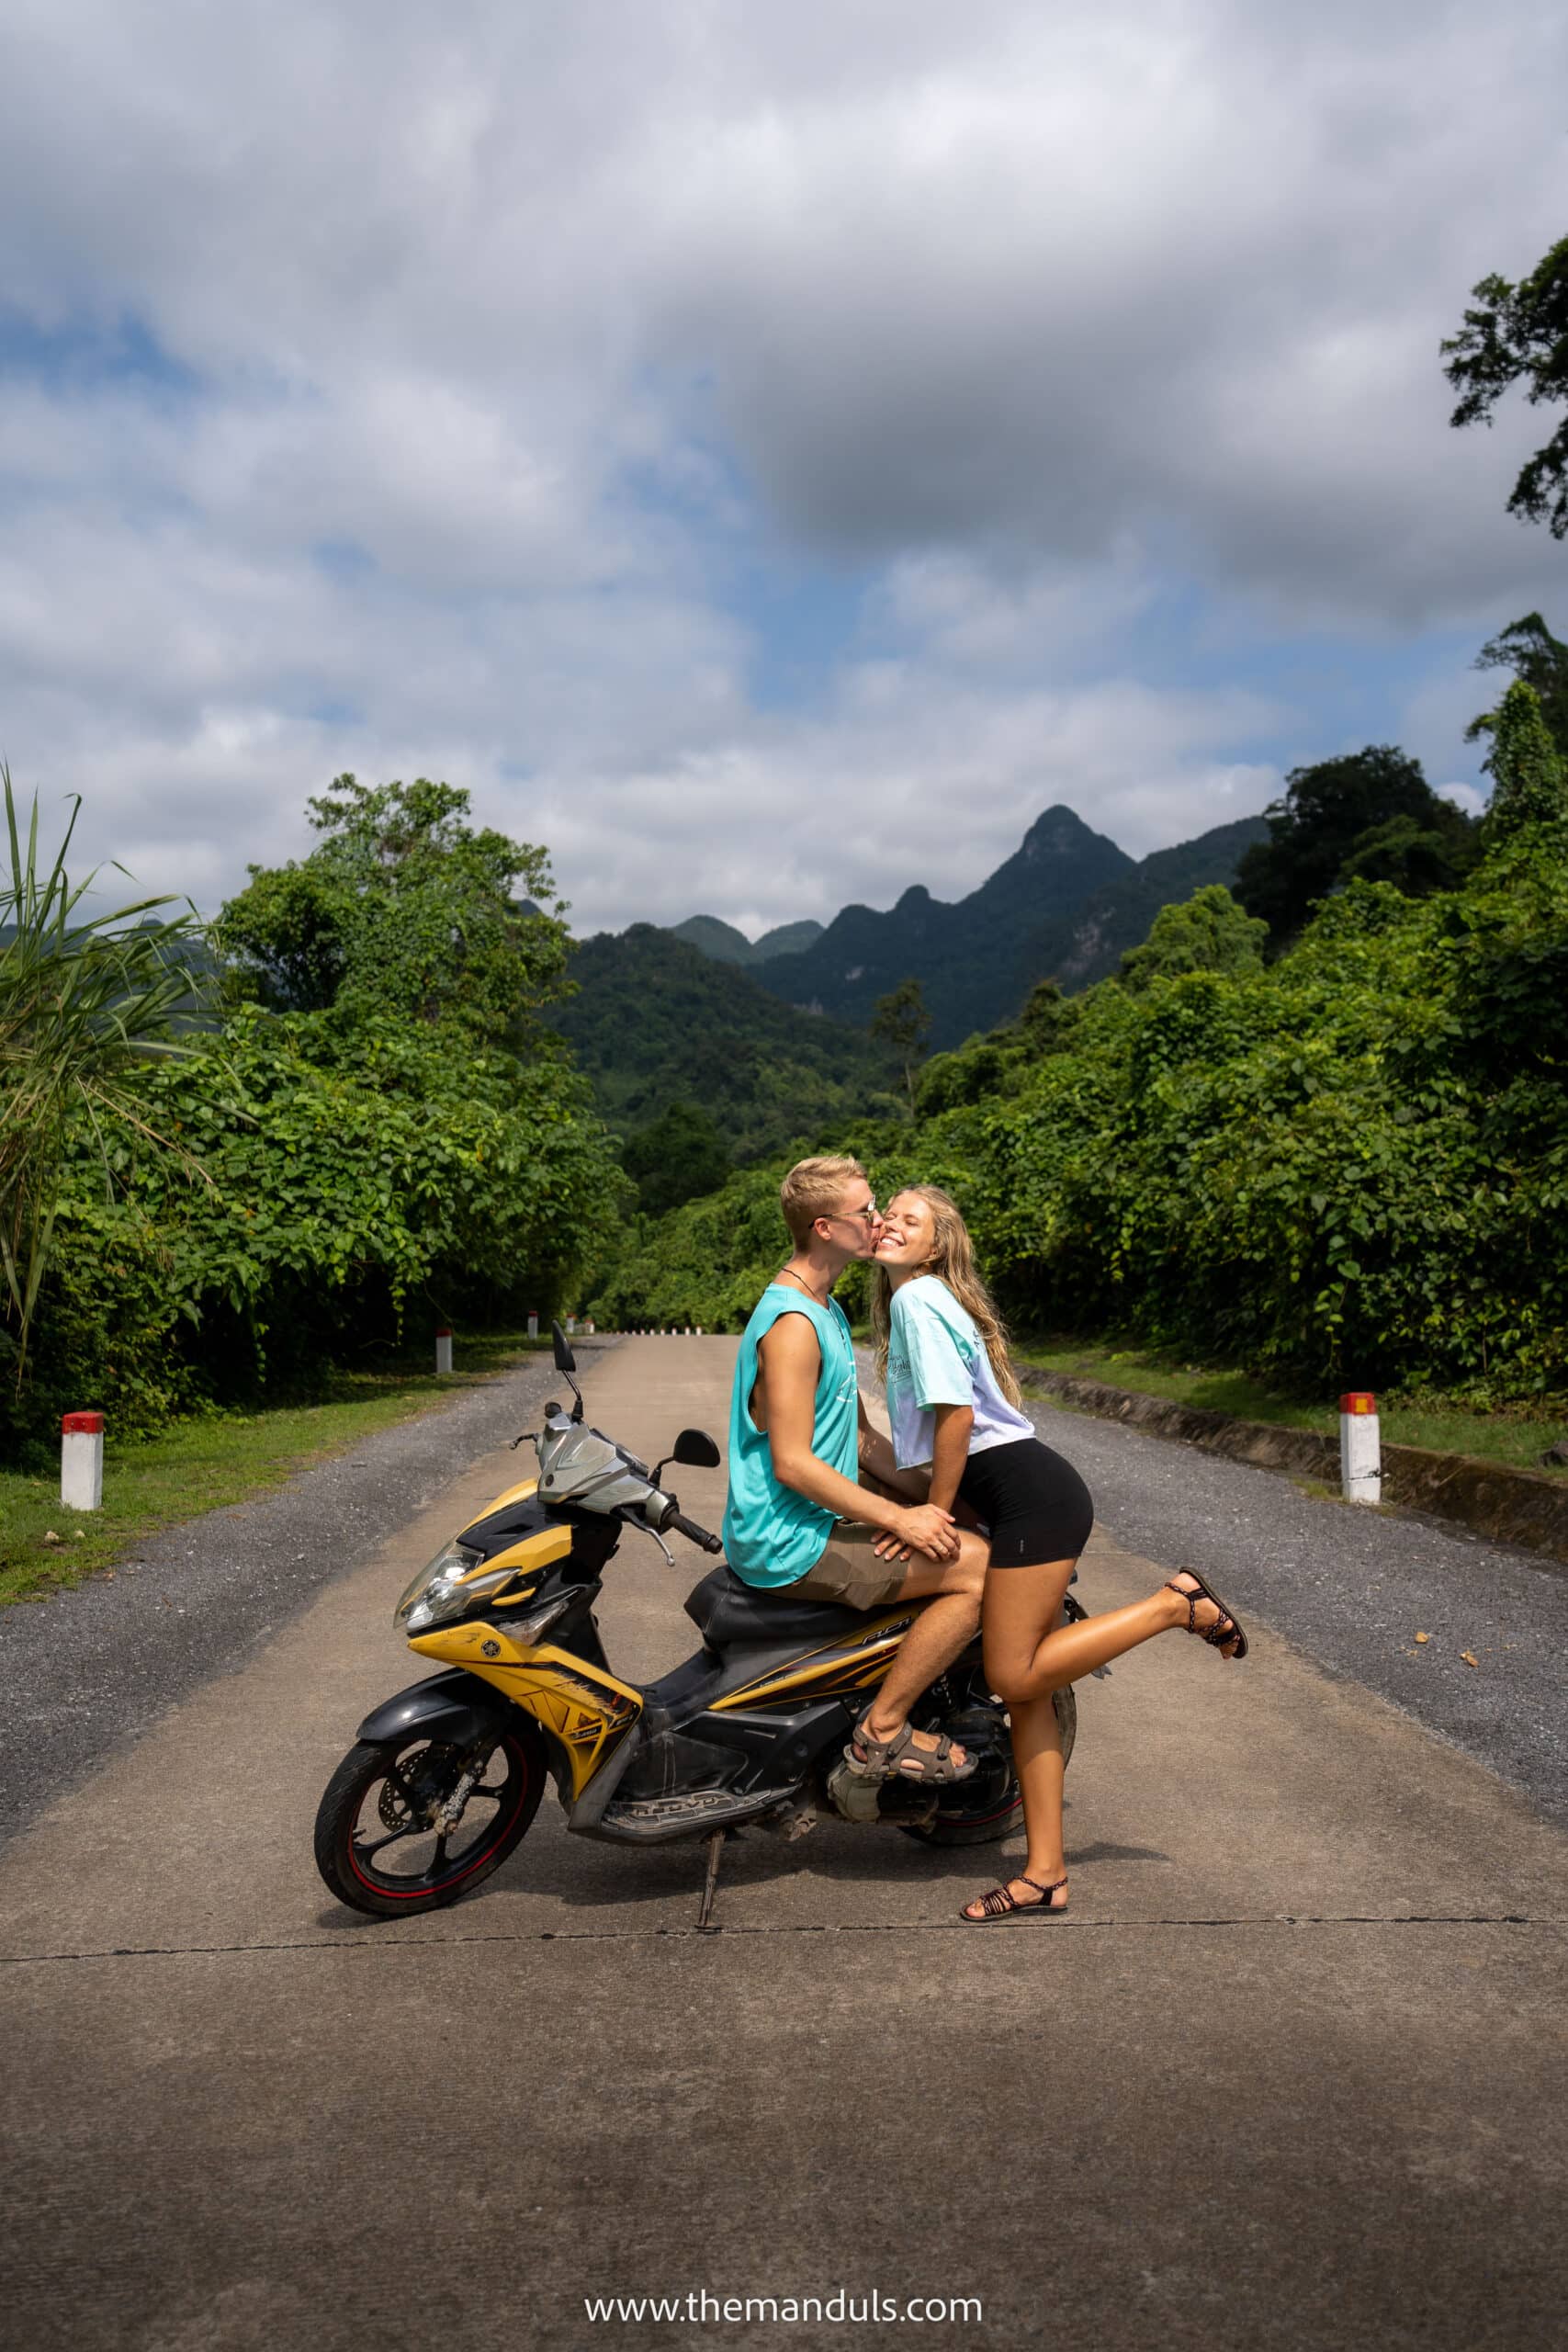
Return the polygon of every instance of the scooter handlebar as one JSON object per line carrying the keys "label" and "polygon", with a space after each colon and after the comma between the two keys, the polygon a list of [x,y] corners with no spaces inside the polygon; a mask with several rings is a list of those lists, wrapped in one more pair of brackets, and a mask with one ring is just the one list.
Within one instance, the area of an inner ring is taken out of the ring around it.
{"label": "scooter handlebar", "polygon": [[720,1553],[723,1548],[722,1539],[707,1531],[677,1510],[665,1523],[667,1527],[672,1527],[699,1547],[711,1554]]}

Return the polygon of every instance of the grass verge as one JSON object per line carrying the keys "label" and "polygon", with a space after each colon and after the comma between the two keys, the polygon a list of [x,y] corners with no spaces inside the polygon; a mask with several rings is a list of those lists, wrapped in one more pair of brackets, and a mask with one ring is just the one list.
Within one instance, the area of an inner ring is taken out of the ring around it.
{"label": "grass verge", "polygon": [[110,1432],[106,1442],[105,1509],[75,1518],[59,1501],[58,1478],[0,1471],[0,1605],[41,1599],[97,1571],[113,1576],[113,1563],[157,1531],[209,1510],[240,1503],[287,1482],[300,1470],[483,1380],[534,1353],[548,1353],[550,1342],[513,1334],[485,1334],[461,1339],[462,1369],[442,1378],[407,1360],[371,1371],[333,1372],[310,1401],[276,1403],[250,1411],[227,1410],[181,1422],[155,1436],[117,1446]]}
{"label": "grass verge", "polygon": [[[1021,1340],[1013,1351],[1021,1374],[1032,1365],[1249,1420],[1281,1424],[1337,1438],[1338,1431],[1337,1399],[1306,1400],[1280,1392],[1238,1371],[1196,1365],[1156,1351],[1107,1340],[1090,1342]],[[1568,1433],[1568,1406],[1556,1399],[1556,1410],[1510,1407],[1484,1411],[1438,1397],[1379,1396],[1380,1431],[1384,1442],[1469,1455],[1568,1480],[1568,1470],[1540,1464],[1541,1452]]]}

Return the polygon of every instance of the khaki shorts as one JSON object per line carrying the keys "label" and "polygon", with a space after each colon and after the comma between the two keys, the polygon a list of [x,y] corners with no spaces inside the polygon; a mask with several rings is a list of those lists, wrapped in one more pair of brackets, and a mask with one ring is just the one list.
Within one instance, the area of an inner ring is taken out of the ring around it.
{"label": "khaki shorts", "polygon": [[791,1598],[810,1599],[868,1611],[896,1602],[915,1565],[915,1559],[879,1558],[872,1548],[884,1532],[865,1523],[839,1520],[822,1555],[806,1575],[781,1591]]}

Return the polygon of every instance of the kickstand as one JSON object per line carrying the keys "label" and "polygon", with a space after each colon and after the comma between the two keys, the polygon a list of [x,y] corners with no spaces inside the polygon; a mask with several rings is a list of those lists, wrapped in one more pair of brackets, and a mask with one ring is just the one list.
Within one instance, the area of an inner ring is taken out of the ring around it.
{"label": "kickstand", "polygon": [[723,1827],[713,1830],[705,1840],[707,1856],[705,1878],[697,1924],[697,1932],[721,1932],[711,1923],[718,1881],[722,1851],[728,1833]]}

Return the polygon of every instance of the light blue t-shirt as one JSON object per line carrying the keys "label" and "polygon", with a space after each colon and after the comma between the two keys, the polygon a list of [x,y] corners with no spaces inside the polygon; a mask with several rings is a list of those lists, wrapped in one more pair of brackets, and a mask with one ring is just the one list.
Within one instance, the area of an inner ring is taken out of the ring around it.
{"label": "light blue t-shirt", "polygon": [[895,1290],[891,1300],[886,1394],[896,1459],[900,1469],[927,1466],[932,1461],[935,1431],[933,1406],[946,1404],[970,1407],[975,1416],[967,1451],[972,1453],[1035,1435],[1032,1422],[1002,1395],[976,1324],[939,1277],[921,1274]]}
{"label": "light blue t-shirt", "polygon": [[793,1284],[770,1283],[745,1329],[735,1373],[729,1430],[728,1500],[721,1528],[728,1564],[746,1583],[761,1588],[787,1586],[805,1575],[825,1551],[836,1514],[785,1486],[774,1475],[768,1438],[751,1419],[750,1398],[758,1377],[758,1345],[783,1314],[805,1314],[817,1331],[821,1361],[815,1396],[812,1451],[817,1458],[853,1482],[858,1471],[858,1385],[850,1325],[835,1300],[823,1306]]}

